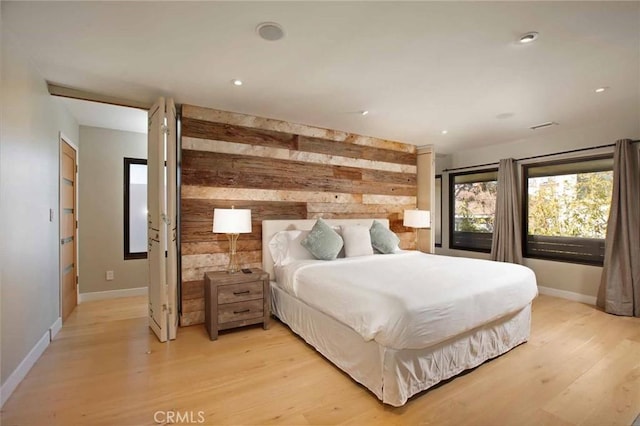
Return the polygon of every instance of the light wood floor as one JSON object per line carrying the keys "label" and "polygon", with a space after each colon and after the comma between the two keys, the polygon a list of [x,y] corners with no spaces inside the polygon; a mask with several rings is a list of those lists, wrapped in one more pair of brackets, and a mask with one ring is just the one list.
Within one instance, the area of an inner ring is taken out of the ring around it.
{"label": "light wood floor", "polygon": [[474,370],[413,398],[404,407],[394,408],[381,404],[376,397],[333,366],[276,320],[267,332],[258,327],[223,333],[218,341],[209,341],[203,326],[180,328],[177,340],[168,344],[159,344],[146,327],[146,298],[131,298],[86,303],[79,306],[41,358],[5,405],[1,417],[1,425],[151,425],[167,421],[166,412],[178,413],[193,424],[203,419],[205,424],[343,424],[366,425],[378,424],[473,425],[630,425],[640,411],[640,319],[617,317],[605,314],[590,306],[541,295],[534,303],[532,336],[529,342]]}

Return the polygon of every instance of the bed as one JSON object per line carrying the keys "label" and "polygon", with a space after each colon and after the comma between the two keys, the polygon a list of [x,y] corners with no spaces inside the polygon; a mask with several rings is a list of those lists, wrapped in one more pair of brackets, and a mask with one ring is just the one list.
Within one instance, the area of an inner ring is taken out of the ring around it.
{"label": "bed", "polygon": [[[385,404],[402,407],[411,396],[506,352],[527,340],[530,332],[531,302],[537,295],[535,274],[524,266],[471,259],[432,255],[411,251],[343,258],[329,261],[314,260],[303,255],[275,267],[270,247],[273,237],[294,230],[308,231],[315,225],[316,220],[265,220],[262,225],[263,267],[271,277],[272,313],[325,357],[371,391]],[[374,219],[326,220],[333,227],[361,225],[369,228]],[[388,220],[375,219],[388,228]]]}

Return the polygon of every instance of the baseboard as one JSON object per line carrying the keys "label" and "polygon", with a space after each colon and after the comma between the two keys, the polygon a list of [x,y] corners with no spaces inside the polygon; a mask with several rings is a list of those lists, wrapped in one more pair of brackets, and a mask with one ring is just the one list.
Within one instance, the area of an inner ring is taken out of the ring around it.
{"label": "baseboard", "polygon": [[53,340],[58,333],[62,327],[62,321],[61,317],[58,317],[57,319],[49,329],[50,336],[50,340]]}
{"label": "baseboard", "polygon": [[84,293],[80,293],[79,298],[79,303],[101,300],[108,299],[139,296],[144,296],[148,295],[148,287],[138,287],[140,288],[122,289],[107,291]]}
{"label": "baseboard", "polygon": [[552,296],[592,305],[596,305],[596,297],[568,291],[547,287],[541,286],[537,286],[540,294]]}
{"label": "baseboard", "polygon": [[9,398],[37,361],[48,346],[50,342],[50,329],[48,329],[18,366],[2,385],[0,388],[0,407],[2,407]]}

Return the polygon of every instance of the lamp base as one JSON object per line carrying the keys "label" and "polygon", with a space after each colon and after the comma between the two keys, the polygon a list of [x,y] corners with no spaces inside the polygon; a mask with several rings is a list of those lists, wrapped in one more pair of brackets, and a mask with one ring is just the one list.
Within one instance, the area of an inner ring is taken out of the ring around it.
{"label": "lamp base", "polygon": [[227,269],[228,274],[235,273],[239,271],[239,266],[237,260],[236,251],[237,245],[237,241],[239,234],[237,233],[233,233],[231,234],[227,234],[228,239],[229,243],[229,261]]}

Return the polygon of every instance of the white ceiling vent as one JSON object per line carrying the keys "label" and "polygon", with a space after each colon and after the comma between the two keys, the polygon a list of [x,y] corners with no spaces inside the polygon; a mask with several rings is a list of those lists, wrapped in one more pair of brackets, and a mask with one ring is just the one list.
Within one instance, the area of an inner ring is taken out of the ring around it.
{"label": "white ceiling vent", "polygon": [[535,130],[552,126],[560,124],[556,122],[546,122],[544,123],[543,123],[536,125],[530,127],[531,130]]}
{"label": "white ceiling vent", "polygon": [[275,41],[279,40],[284,37],[284,32],[282,28],[279,24],[272,22],[263,22],[258,25],[256,29],[257,34],[263,39],[269,41]]}

